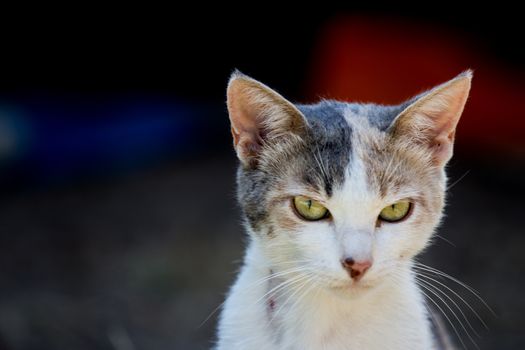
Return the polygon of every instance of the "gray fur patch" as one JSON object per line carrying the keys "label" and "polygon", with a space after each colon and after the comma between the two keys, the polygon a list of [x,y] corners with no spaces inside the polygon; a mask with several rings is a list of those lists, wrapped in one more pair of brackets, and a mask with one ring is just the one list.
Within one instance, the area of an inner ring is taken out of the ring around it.
{"label": "gray fur patch", "polygon": [[388,105],[388,106],[370,103],[368,104],[348,104],[347,109],[351,111],[354,115],[364,117],[366,118],[371,126],[375,127],[381,131],[387,131],[394,121],[398,115],[412,103],[412,101],[407,101],[407,102],[397,105],[392,106]]}
{"label": "gray fur patch", "polygon": [[258,231],[261,229],[261,223],[267,218],[268,212],[267,208],[268,204],[267,194],[272,186],[269,181],[270,176],[264,172],[258,169],[245,168],[241,165],[239,165],[237,173],[237,198],[242,210],[245,220],[251,226],[253,230]]}
{"label": "gray fur patch", "polygon": [[[237,173],[238,199],[247,222],[257,233],[263,228],[267,229],[271,226],[260,224],[267,221],[270,199],[266,196],[271,190],[278,187],[284,173],[288,173],[300,182],[324,192],[330,197],[334,187],[343,184],[345,171],[350,161],[351,153],[351,129],[344,117],[345,104],[333,101],[325,101],[312,105],[296,105],[307,120],[309,126],[302,137],[302,141],[281,160],[278,155],[273,154],[273,162],[280,165],[281,171],[277,172],[275,167],[260,167],[251,169],[240,166]],[[270,232],[259,232],[269,236]]]}
{"label": "gray fur patch", "polygon": [[298,108],[306,118],[310,127],[306,136],[305,141],[307,145],[307,152],[303,156],[309,167],[303,171],[303,181],[315,187],[323,189],[328,196],[332,196],[333,188],[343,183],[345,171],[350,161],[351,155],[351,141],[352,129],[345,119],[344,114],[346,104],[334,101],[323,101],[314,105],[297,105]]}
{"label": "gray fur patch", "polygon": [[[287,180],[282,177],[291,176],[296,180],[327,195],[331,196],[335,188],[344,184],[346,170],[350,164],[352,157],[352,135],[354,131],[345,118],[345,114],[349,110],[357,116],[365,116],[369,121],[370,125],[382,131],[386,131],[398,114],[405,108],[404,104],[397,106],[385,106],[369,104],[353,104],[329,100],[324,100],[316,104],[297,104],[296,106],[306,118],[308,126],[300,141],[283,154],[272,152],[270,156],[272,166],[266,166],[262,165],[254,169],[246,168],[240,166],[237,174],[238,194],[238,200],[244,213],[246,221],[252,229],[260,234],[270,235],[271,227],[268,223],[268,216],[271,199],[267,197],[271,190],[279,189],[283,182]],[[264,228],[269,232],[260,232]]]}

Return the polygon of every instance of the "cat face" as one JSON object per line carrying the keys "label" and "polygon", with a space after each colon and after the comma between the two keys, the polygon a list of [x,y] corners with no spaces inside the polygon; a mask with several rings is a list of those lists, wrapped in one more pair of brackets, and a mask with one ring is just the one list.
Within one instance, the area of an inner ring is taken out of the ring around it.
{"label": "cat face", "polygon": [[319,285],[337,291],[349,292],[368,289],[395,275],[396,267],[406,263],[426,246],[442,215],[446,182],[444,166],[451,156],[454,131],[469,93],[471,75],[469,71],[398,106],[386,106],[325,101],[311,105],[294,105],[266,86],[237,72],[231,78],[228,89],[228,105],[235,148],[241,163],[238,172],[238,197],[249,233],[264,253],[267,264],[275,271],[287,271],[294,269],[315,278]]}

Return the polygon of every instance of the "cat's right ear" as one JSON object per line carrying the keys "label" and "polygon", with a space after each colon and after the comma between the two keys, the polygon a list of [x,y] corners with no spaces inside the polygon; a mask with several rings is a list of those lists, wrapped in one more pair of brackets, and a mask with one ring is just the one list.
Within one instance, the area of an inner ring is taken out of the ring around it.
{"label": "cat's right ear", "polygon": [[300,111],[290,102],[269,87],[251,78],[236,70],[230,77],[227,90],[227,104],[231,126],[234,147],[241,162],[246,167],[255,168],[265,144],[275,142],[281,137],[291,134],[299,135],[303,132],[306,125],[306,120]]}

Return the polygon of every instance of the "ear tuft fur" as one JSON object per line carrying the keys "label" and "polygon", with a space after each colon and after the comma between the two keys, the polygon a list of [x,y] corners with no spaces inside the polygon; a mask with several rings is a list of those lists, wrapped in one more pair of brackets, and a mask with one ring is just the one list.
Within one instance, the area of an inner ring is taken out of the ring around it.
{"label": "ear tuft fur", "polygon": [[407,137],[418,143],[426,144],[432,154],[435,165],[443,166],[451,158],[456,127],[462,113],[469,94],[473,74],[472,70],[468,69],[449,81],[417,96],[411,100],[409,106],[397,116],[391,128],[392,134],[396,137]]}
{"label": "ear tuft fur", "polygon": [[248,167],[255,167],[259,158],[262,153],[264,145],[291,133],[298,134],[303,130],[306,124],[306,120],[300,111],[289,101],[267,86],[235,69],[230,77],[227,89],[227,104],[231,125],[234,147],[241,162]]}

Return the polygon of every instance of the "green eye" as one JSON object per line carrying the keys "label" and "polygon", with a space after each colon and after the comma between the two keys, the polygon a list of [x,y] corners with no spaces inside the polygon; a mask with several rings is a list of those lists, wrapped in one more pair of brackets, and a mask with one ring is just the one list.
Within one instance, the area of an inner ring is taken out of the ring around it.
{"label": "green eye", "polygon": [[320,220],[327,217],[329,213],[327,209],[322,205],[318,202],[310,198],[302,196],[297,196],[293,198],[293,203],[296,211],[303,219],[313,221]]}
{"label": "green eye", "polygon": [[381,211],[379,215],[379,219],[388,222],[396,222],[400,221],[405,218],[408,214],[410,210],[411,204],[408,200],[403,200],[392,204],[386,207]]}

